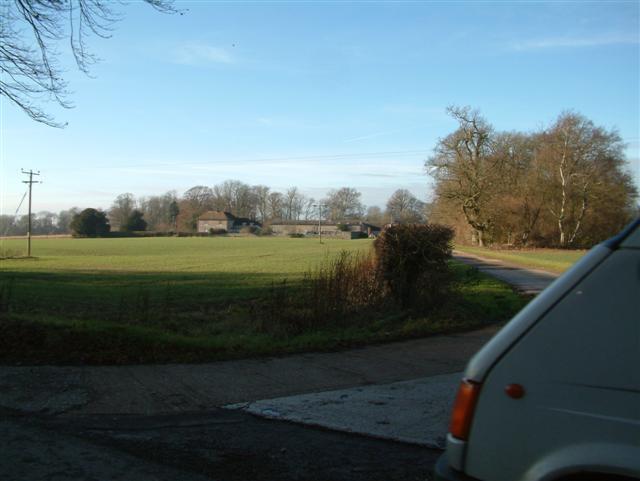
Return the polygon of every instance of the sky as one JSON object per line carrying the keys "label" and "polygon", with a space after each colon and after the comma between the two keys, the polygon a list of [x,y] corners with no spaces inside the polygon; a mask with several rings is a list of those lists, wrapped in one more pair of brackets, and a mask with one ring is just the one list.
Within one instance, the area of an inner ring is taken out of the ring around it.
{"label": "sky", "polygon": [[562,111],[573,110],[590,118],[597,125],[617,130],[625,142],[630,171],[640,186],[640,2],[250,2],[176,1],[183,15],[160,14],[139,0],[121,6],[123,16],[109,39],[90,38],[87,45],[102,60],[91,68],[91,78],[79,72],[63,43],[59,49],[75,107],[68,111],[46,103],[39,104],[68,126],[60,130],[34,122],[4,97],[0,97],[0,213],[13,215],[25,191],[21,168],[39,170],[43,183],[34,186],[33,211],[86,207],[108,208],[117,195],[128,191],[139,197],[175,190],[180,194],[194,185],[214,185],[230,178],[279,190],[297,185],[306,195],[321,199],[328,190],[346,186],[358,188],[365,204],[383,206],[393,191],[404,187],[423,200],[430,200],[432,184],[423,167],[438,140],[457,128],[445,109],[450,105],[476,107],[497,130],[535,131],[551,124]]}

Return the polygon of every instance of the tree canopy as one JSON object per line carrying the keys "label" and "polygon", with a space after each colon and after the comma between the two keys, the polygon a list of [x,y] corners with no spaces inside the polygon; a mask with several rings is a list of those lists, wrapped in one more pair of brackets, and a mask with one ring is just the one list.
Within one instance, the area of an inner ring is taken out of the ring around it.
{"label": "tree canopy", "polygon": [[393,223],[407,224],[408,223],[420,223],[425,221],[425,203],[416,198],[411,192],[406,189],[398,189],[392,194],[387,203],[387,212]]}
{"label": "tree canopy", "polygon": [[147,227],[147,223],[144,219],[144,214],[140,210],[134,209],[131,213],[122,227],[121,230],[127,232],[141,231],[145,231]]}
{"label": "tree canopy", "polygon": [[597,126],[584,116],[574,112],[564,112],[547,128],[532,133],[496,132],[480,114],[467,108],[452,108],[448,110],[459,123],[458,129],[439,141],[425,165],[435,180],[434,220],[458,225],[458,236],[479,243],[497,242],[506,244],[569,247],[589,247],[616,233],[637,213],[637,192],[627,168],[624,153],[624,145],[616,131]]}
{"label": "tree canopy", "polygon": [[110,226],[105,212],[100,211],[92,208],[88,208],[73,216],[70,226],[73,234],[77,236],[96,237],[108,234],[110,230]]}

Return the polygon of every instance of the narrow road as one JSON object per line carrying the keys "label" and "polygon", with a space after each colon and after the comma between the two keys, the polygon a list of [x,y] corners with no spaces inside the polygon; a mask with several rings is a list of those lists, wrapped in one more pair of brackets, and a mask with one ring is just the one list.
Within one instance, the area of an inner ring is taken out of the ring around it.
{"label": "narrow road", "polygon": [[454,251],[453,257],[457,260],[466,264],[474,266],[480,271],[499,279],[509,284],[524,294],[531,295],[538,294],[561,275],[544,270],[524,268],[499,260],[483,258],[475,255],[464,252]]}
{"label": "narrow road", "polygon": [[383,384],[460,371],[472,355],[496,333],[498,327],[491,326],[481,330],[371,346],[339,352],[311,353],[275,358],[267,358],[195,364],[109,366],[0,366],[0,406],[22,412],[71,415],[98,414],[136,414],[153,415],[170,413],[204,411],[228,404],[361,386]]}

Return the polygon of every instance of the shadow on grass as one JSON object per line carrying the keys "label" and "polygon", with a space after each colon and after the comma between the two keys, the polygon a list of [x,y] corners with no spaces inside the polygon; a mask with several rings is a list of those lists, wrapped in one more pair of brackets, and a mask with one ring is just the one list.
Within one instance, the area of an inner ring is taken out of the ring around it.
{"label": "shadow on grass", "polygon": [[[289,334],[266,329],[256,321],[253,310],[284,275],[257,273],[145,273],[101,272],[97,274],[86,272],[29,273],[4,271],[0,284],[0,363],[113,364],[166,362],[196,362],[320,350],[332,350],[371,343],[419,337],[438,333],[463,331],[506,320],[528,302],[503,283],[456,262],[452,262],[456,283],[456,295],[442,308],[425,316],[413,316],[409,313],[394,311],[369,314],[340,323],[328,323],[306,331]],[[300,285],[300,278],[287,285],[293,293]]]}
{"label": "shadow on grass", "polygon": [[[223,273],[201,273],[155,272],[151,273],[102,271],[98,273],[71,271],[60,271],[53,273],[10,271],[5,270],[0,281],[0,292],[10,292],[10,299],[5,299],[6,311],[17,313],[33,313],[60,314],[66,317],[89,317],[98,319],[117,320],[133,318],[174,315],[181,316],[188,314],[208,313],[227,308],[235,303],[264,296],[274,284],[286,278],[286,274],[245,272]],[[295,278],[289,285],[296,286]]]}

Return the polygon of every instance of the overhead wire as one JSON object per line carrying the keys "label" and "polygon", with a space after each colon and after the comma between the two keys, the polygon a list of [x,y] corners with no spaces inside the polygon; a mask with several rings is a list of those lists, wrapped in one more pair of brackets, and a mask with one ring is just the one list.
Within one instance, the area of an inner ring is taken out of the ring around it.
{"label": "overhead wire", "polygon": [[120,168],[143,167],[163,167],[224,164],[241,163],[279,162],[294,161],[317,160],[331,160],[354,159],[370,157],[378,157],[388,155],[404,155],[427,154],[428,149],[420,150],[392,151],[386,151],[355,153],[336,154],[301,156],[271,157],[221,160],[193,161],[175,162],[171,161],[163,162],[164,161],[132,164],[111,164],[96,166],[83,166],[87,169],[107,169]]}
{"label": "overhead wire", "polygon": [[[27,195],[28,192],[28,188],[23,195],[13,216],[14,217],[17,215]],[[6,229],[5,230],[2,235],[2,237],[5,237],[11,225],[7,225]]]}

